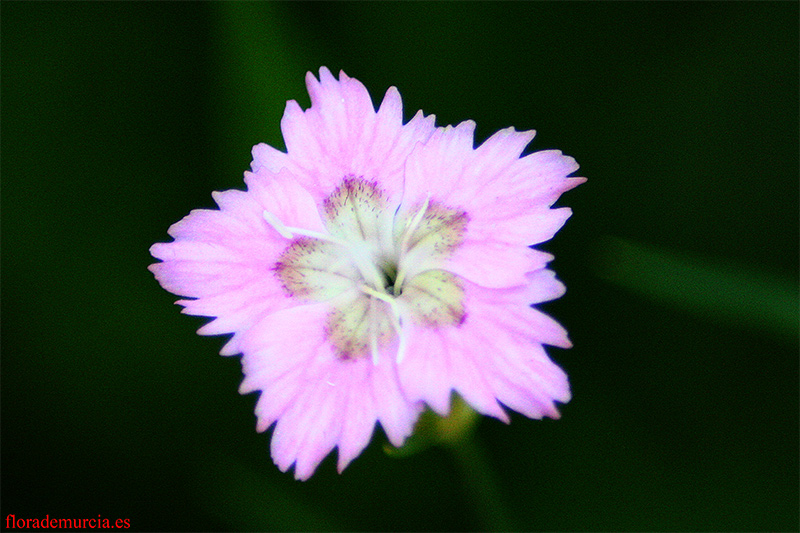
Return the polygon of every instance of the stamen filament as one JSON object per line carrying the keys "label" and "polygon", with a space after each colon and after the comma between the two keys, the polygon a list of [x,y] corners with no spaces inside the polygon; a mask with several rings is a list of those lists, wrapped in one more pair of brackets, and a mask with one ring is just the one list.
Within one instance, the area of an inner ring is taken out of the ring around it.
{"label": "stamen filament", "polygon": [[377,365],[379,361],[377,322],[375,315],[375,301],[371,298],[369,301],[370,325],[370,347],[373,365]]}
{"label": "stamen filament", "polygon": [[386,293],[382,293],[377,291],[366,285],[361,285],[359,288],[365,293],[371,296],[386,302],[389,304],[395,314],[399,316],[399,309],[395,300],[392,296]]}
{"label": "stamen filament", "polygon": [[361,273],[364,280],[371,280],[374,285],[377,289],[382,289],[385,287],[384,278],[373,260],[371,252],[365,243],[348,243],[347,249],[351,259]]}
{"label": "stamen filament", "polygon": [[[392,326],[399,338],[399,342],[397,356],[397,362],[400,363],[405,356],[407,343],[402,326],[402,314],[397,302],[391,295],[379,292],[365,285],[358,287],[365,293],[377,299],[379,299],[389,304],[392,311]],[[377,364],[377,347],[373,345],[373,363]]]}
{"label": "stamen filament", "polygon": [[293,235],[289,230],[274,214],[268,211],[264,210],[262,215],[265,220],[282,236],[288,239],[293,238]]}
{"label": "stamen filament", "polygon": [[399,340],[398,348],[396,357],[396,361],[398,364],[402,362],[405,357],[407,350],[407,336],[405,332],[402,327],[400,320],[400,315],[393,317],[396,321],[396,325],[394,324]]}
{"label": "stamen filament", "polygon": [[402,284],[406,275],[406,270],[404,266],[400,266],[400,270],[399,270],[394,283],[393,288],[393,292],[395,296],[399,295],[402,289]]}
{"label": "stamen filament", "polygon": [[285,225],[272,213],[265,210],[262,215],[266,222],[270,224],[279,234],[285,238],[290,239],[297,235],[304,236],[328,242],[342,246],[346,248],[353,262],[365,279],[371,279],[377,288],[384,288],[383,277],[369,256],[369,252],[364,250],[356,244],[330,235],[315,231]]}
{"label": "stamen filament", "polygon": [[283,237],[290,239],[297,235],[305,236],[333,243],[347,247],[350,244],[345,241],[324,233],[314,231],[301,228],[293,227],[284,225],[273,213],[265,210],[262,217]]}
{"label": "stamen filament", "polygon": [[408,242],[413,234],[415,232],[426,212],[430,201],[430,196],[429,194],[421,207],[407,226],[402,239],[400,251],[401,255],[407,251]]}
{"label": "stamen filament", "polygon": [[[401,243],[399,252],[400,259],[404,256],[407,251],[410,238],[417,229],[425,214],[429,205],[430,199],[430,193],[421,207],[407,225]],[[398,271],[393,288],[393,293],[398,296],[402,290],[402,285],[406,275],[406,270],[401,259]]]}

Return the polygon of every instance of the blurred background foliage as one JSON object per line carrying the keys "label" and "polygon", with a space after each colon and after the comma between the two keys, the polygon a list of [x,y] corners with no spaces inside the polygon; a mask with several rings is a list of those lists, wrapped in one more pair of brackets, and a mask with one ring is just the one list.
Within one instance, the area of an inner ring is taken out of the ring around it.
{"label": "blurred background foliage", "polygon": [[798,3],[779,3],[153,3],[3,2],[2,12],[2,513],[25,517],[129,517],[135,530],[468,530],[486,527],[453,455],[439,446],[402,459],[385,455],[381,433],[341,477],[330,456],[310,481],[301,483],[275,469],[268,455],[269,436],[255,433],[254,397],[235,393],[242,374],[238,360],[215,355],[225,340],[194,335],[204,320],[182,315],[146,269],[152,242],[168,240],[166,228],[196,207],[213,207],[210,191],[241,187],[252,145],[262,141],[283,148],[279,125],[286,99],[308,104],[303,75],[324,65],[362,80],[378,102],[391,84],[403,94],[407,119],[418,109],[437,114],[439,126],[475,119],[479,141],[505,126],[539,130],[532,149],[558,148],[577,158],[589,182],[562,198],[576,213],[546,249],[557,256],[553,266],[570,290],[565,297],[544,307],[570,330],[574,349],[549,351],[570,375],[574,396],[558,421],[480,419],[474,432],[513,522],[524,530],[798,530]]}

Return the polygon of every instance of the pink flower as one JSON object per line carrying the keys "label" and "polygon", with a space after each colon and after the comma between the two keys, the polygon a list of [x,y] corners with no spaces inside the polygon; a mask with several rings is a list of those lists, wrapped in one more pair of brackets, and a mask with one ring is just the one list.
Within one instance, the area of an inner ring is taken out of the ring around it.
{"label": "pink flower", "polygon": [[163,288],[188,299],[178,301],[186,314],[216,317],[198,331],[205,335],[234,334],[220,352],[224,355],[243,354],[243,393],[262,391],[256,407],[259,432],[275,424],[271,456],[283,472],[294,466],[297,479],[308,479],[325,456],[337,446],[340,471],[367,446],[377,421],[395,447],[405,442],[425,404],[441,415],[448,414],[452,390],[479,412],[508,422],[503,405],[532,418],[559,417],[555,402],[568,402],[571,396],[566,374],[548,358],[543,345],[571,346],[564,328],[530,305],[561,297],[565,288],[546,267],[552,256],[528,247],[549,240],[571,214],[568,208],[550,209],[560,195],[585,180],[568,177],[579,165],[559,151],[541,151],[519,158],[535,133],[503,129],[474,149],[472,120],[440,129],[420,111],[404,126],[400,94],[390,87],[377,113],[365,86],[341,72],[338,81],[323,67],[318,81],[310,72],[306,79],[312,105],[306,112],[289,100],[281,125],[288,153],[260,144],[253,148],[252,172],[245,172],[246,191],[234,190],[213,194],[220,210],[195,210],[168,230],[174,242],[154,244],[150,253],[162,261],[149,267]]}

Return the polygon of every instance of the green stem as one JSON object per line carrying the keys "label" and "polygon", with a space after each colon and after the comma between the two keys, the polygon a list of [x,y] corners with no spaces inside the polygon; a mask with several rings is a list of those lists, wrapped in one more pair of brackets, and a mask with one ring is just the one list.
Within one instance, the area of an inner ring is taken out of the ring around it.
{"label": "green stem", "polygon": [[463,439],[446,447],[453,452],[471,498],[475,504],[476,510],[482,522],[481,528],[486,531],[519,531],[511,517],[505,505],[494,474],[490,467],[484,450],[474,437]]}

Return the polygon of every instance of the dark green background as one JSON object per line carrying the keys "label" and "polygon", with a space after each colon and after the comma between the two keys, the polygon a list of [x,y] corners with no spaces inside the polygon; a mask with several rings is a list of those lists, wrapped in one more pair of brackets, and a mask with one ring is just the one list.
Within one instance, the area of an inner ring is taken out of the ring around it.
{"label": "dark green background", "polygon": [[136,530],[331,529],[466,530],[486,527],[451,455],[438,447],[402,460],[384,456],[381,433],[341,477],[329,457],[310,481],[301,484],[272,466],[267,436],[255,433],[254,395],[239,397],[240,362],[216,355],[225,339],[195,336],[202,319],[183,316],[147,270],[151,243],[168,240],[166,228],[194,208],[213,206],[210,191],[241,187],[252,144],[263,141],[282,148],[279,121],[288,98],[307,106],[303,75],[324,65],[362,80],[378,102],[390,84],[402,92],[408,119],[418,108],[437,115],[440,126],[474,118],[479,141],[507,125],[540,131],[532,149],[558,148],[575,157],[589,181],[560,200],[576,213],[546,249],[558,257],[552,265],[570,289],[565,297],[544,307],[569,329],[575,348],[549,351],[570,376],[574,394],[560,421],[482,420],[476,433],[514,522],[524,530],[798,530],[798,3],[443,3],[271,4],[2,2],[2,516],[33,517],[128,517]]}

